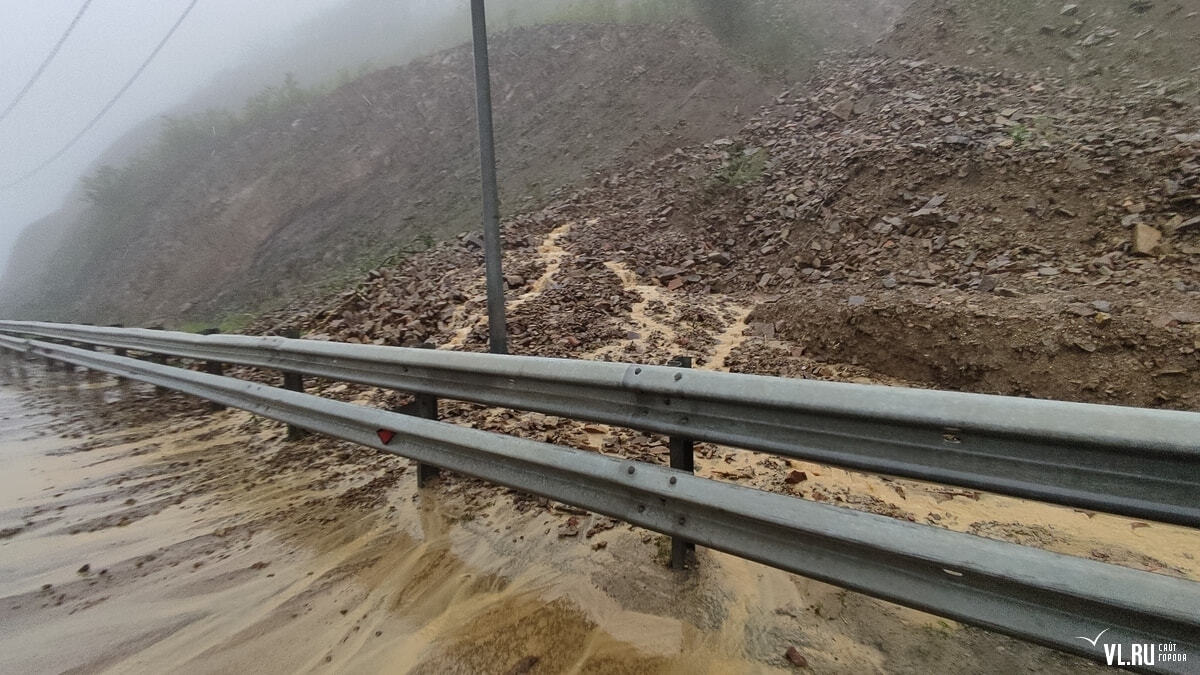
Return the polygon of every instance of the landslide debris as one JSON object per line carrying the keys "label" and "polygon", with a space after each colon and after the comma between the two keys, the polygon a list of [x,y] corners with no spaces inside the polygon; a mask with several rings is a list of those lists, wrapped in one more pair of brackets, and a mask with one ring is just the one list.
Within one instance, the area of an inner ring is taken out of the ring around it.
{"label": "landslide debris", "polygon": [[1103,90],[1149,94],[1165,102],[1194,104],[1200,100],[1200,78],[1195,56],[1200,39],[1200,8],[1186,0],[1090,0],[1086,2],[1063,2],[1059,0],[914,0],[903,18],[884,41],[884,49],[892,55],[927,59],[950,65],[965,65],[982,69],[1048,73]]}
{"label": "landslide debris", "polygon": [[[1111,97],[1052,76],[987,72],[902,59],[874,57],[826,62],[810,83],[781,94],[738,133],[700,146],[680,146],[648,163],[601,174],[596,184],[504,225],[512,308],[509,328],[519,354],[664,362],[676,354],[751,372],[883,382],[1110,403],[1196,408],[1200,341],[1200,155],[1200,117],[1193,108],[1165,104],[1151,91]],[[484,349],[482,259],[477,236],[463,236],[392,270],[380,270],[321,312],[298,307],[262,322],[268,330],[287,316],[318,336],[393,344],[427,341],[452,348]]]}

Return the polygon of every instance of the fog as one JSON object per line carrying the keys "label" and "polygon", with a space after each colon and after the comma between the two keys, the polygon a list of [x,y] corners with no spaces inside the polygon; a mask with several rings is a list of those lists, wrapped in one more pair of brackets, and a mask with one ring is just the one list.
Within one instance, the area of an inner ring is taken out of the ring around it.
{"label": "fog", "polygon": [[[388,66],[469,40],[469,0],[200,0],[161,52],[106,116],[63,156],[32,177],[5,189],[53,156],[85,127],[148,57],[193,0],[94,0],[42,77],[7,118],[0,120],[0,273],[5,268],[16,237],[28,225],[79,200],[79,178],[104,163],[119,165],[158,135],[158,122],[166,114],[185,115],[213,107],[240,110],[246,99],[294,72],[302,85],[330,84],[345,70],[356,73],[363,65]],[[789,49],[804,41],[774,15],[760,14],[757,25],[746,22],[745,7],[773,4],[761,0],[488,0],[489,26],[493,31],[550,18],[596,20],[666,13],[673,17],[693,6],[720,37],[736,42],[760,40],[772,50],[781,37]],[[86,0],[32,3],[27,0],[0,0],[0,111],[7,107],[62,36]],[[817,22],[831,6],[824,0],[785,0],[776,4]],[[904,0],[855,0],[865,18]],[[821,43],[819,25],[804,34]]]}
{"label": "fog", "polygon": [[[363,49],[380,50],[378,35],[374,46],[355,43],[333,44],[301,65],[288,63],[288,46],[300,43],[335,16],[334,10],[354,0],[200,0],[169,42],[130,90],[75,147],[35,176],[0,192],[0,268],[7,259],[15,237],[26,225],[60,208],[82,175],[112,144],[140,123],[181,107],[201,108],[213,105],[238,107],[242,98],[270,82],[278,82],[288,70],[322,70],[315,77],[360,63],[371,55]],[[0,185],[12,183],[56,153],[90,121],[132,75],[186,9],[190,0],[97,0],[91,4],[56,57],[24,99],[0,125]],[[32,3],[27,0],[0,0],[0,111],[8,106],[53,48],[83,4],[83,0]],[[397,6],[431,20],[450,15],[459,3],[424,0],[357,0],[367,10],[397,12]],[[396,35],[398,46],[407,36]]]}

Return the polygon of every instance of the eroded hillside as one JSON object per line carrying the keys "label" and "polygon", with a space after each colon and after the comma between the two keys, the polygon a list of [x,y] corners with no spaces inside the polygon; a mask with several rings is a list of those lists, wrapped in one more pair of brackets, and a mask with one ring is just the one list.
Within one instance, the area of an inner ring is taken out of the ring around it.
{"label": "eroded hillside", "polygon": [[[288,295],[296,287],[366,257],[383,258],[424,238],[436,239],[468,229],[478,220],[472,67],[469,48],[461,47],[400,67],[373,73],[318,99],[198,150],[190,161],[166,167],[131,187],[127,215],[101,219],[94,208],[80,219],[66,245],[47,256],[28,240],[19,255],[55,260],[40,277],[8,278],[10,305],[21,305],[22,314],[81,320],[138,322],[210,312]],[[556,187],[584,178],[590,169],[651,156],[737,128],[778,87],[732,57],[708,32],[691,23],[671,25],[542,26],[505,32],[493,41],[493,69],[503,194],[508,212],[541,204]]]}
{"label": "eroded hillside", "polygon": [[1194,104],[1200,96],[1200,76],[1195,55],[1200,51],[1200,6],[1187,0],[1090,0],[1074,2],[1063,0],[915,0],[886,43],[884,48],[894,55],[930,59],[944,64],[1019,71],[1040,71],[1069,78],[1072,82],[1098,89],[1149,92],[1168,102]]}
{"label": "eroded hillside", "polygon": [[[737,134],[672,151],[646,163],[606,174],[604,182],[507,223],[510,342],[519,353],[646,362],[687,353],[708,367],[793,376],[876,382],[1110,403],[1195,409],[1200,366],[1200,114],[1145,90],[1114,97],[1049,76],[990,72],[879,57],[826,63],[810,83],[779,95]],[[428,341],[449,348],[483,349],[482,256],[476,240],[467,238],[370,274],[358,287],[325,301],[302,303],[262,322],[260,331],[288,325],[321,337],[394,344]]]}

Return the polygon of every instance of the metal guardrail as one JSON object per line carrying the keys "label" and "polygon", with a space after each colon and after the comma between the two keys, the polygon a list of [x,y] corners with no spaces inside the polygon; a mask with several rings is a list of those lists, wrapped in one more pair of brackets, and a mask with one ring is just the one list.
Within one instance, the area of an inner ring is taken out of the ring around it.
{"label": "metal guardrail", "polygon": [[200,335],[149,330],[2,321],[0,331],[218,362],[243,364],[679,436],[871,472],[978,489],[1076,507],[1200,528],[1200,413],[1152,410],[960,393],[786,379],[613,363],[420,350],[267,337]]}
{"label": "metal guardrail", "polygon": [[[558,500],[748,559],[898,603],[1091,658],[1101,658],[1104,652],[1076,637],[1105,631],[1105,642],[1124,644],[1176,644],[1179,651],[1200,659],[1200,584],[1173,578],[692,476],[685,472],[349,404],[249,382],[51,343],[0,336],[0,348],[23,352],[169,388],[321,433]],[[1161,662],[1140,668],[1150,672],[1185,672],[1189,664]],[[380,429],[394,433],[388,443],[381,441]]]}

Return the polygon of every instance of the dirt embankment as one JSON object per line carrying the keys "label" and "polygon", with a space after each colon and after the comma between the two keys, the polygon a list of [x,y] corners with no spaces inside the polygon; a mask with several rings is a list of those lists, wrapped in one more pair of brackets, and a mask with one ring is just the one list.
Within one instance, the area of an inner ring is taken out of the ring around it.
{"label": "dirt embankment", "polygon": [[[512,301],[509,328],[516,351],[538,355],[659,361],[681,353],[746,371],[809,377],[853,377],[915,385],[1094,402],[1196,409],[1200,368],[1200,118],[1193,110],[1161,105],[1154,93],[1104,98],[1045,77],[998,74],[887,59],[829,62],[807,92],[788,92],[753,118],[742,132],[701,146],[681,147],[644,165],[610,173],[603,183],[505,225],[507,280]],[[462,237],[399,266],[375,271],[356,288],[322,302],[301,303],[261,320],[258,331],[290,325],[320,337],[394,345],[428,341],[453,348],[483,349],[481,258],[478,237]]]}

